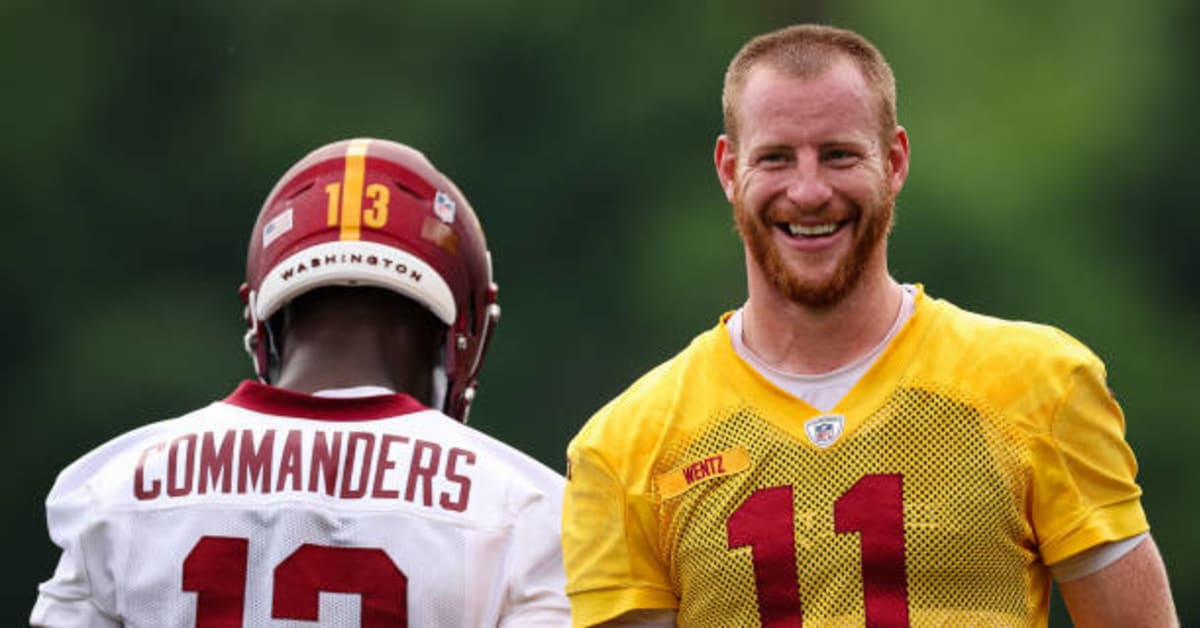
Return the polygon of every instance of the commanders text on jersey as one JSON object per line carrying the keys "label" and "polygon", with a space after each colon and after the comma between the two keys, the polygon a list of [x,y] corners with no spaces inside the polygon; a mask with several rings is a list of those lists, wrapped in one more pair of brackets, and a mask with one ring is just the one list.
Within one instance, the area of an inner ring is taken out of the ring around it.
{"label": "commanders text on jersey", "polygon": [[463,473],[477,461],[475,452],[453,446],[445,451],[439,443],[397,434],[377,434],[364,431],[245,429],[185,434],[170,441],[153,444],[141,451],[131,487],[135,498],[142,501],[217,493],[226,494],[311,493],[346,499],[399,499],[419,505],[460,512],[468,507],[472,479]]}

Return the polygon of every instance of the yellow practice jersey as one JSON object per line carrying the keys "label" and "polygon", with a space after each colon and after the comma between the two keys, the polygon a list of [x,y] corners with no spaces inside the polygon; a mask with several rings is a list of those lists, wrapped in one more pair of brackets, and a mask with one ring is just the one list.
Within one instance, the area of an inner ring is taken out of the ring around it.
{"label": "yellow practice jersey", "polygon": [[568,585],[576,625],[591,625],[633,609],[675,608],[680,626],[807,626],[1043,626],[1048,622],[1049,565],[1099,544],[1147,531],[1133,455],[1124,440],[1124,416],[1106,386],[1103,365],[1086,347],[1054,328],[979,316],[919,293],[915,313],[854,388],[829,412],[822,412],[775,387],[736,355],[723,321],[669,361],[650,372],[596,414],[571,443],[563,526]]}

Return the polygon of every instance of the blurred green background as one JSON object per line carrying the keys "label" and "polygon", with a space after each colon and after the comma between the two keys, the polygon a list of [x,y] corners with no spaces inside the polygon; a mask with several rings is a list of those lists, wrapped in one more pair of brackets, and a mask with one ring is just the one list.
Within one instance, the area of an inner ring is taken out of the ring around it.
{"label": "blurred green background", "polygon": [[1194,0],[946,2],[444,0],[440,2],[149,2],[142,0],[0,1],[0,187],[5,191],[2,257],[2,414],[5,438],[3,538],[10,540],[0,623],[21,626],[58,553],[46,536],[42,501],[59,468],[108,438],[144,422],[179,414],[223,395],[252,373],[241,347],[241,308],[236,296],[250,226],[275,178],[310,149],[331,140],[367,134],[415,144],[461,185],[482,218],[495,259],[504,317],[491,350],[472,423],[562,470],[564,446],[592,410],[745,298],[741,248],[710,164],[724,65],[747,37],[796,21],[827,21],[862,31],[885,51],[898,74],[901,122],[910,130],[913,163],[891,248],[893,274],[971,309],[1058,325],[1083,340],[1106,360],[1138,455],[1146,504],[1184,622],[1200,619],[1200,495],[1190,461],[1200,434],[1199,297],[1193,256],[1200,243],[1194,159],[1200,140],[1199,8]]}

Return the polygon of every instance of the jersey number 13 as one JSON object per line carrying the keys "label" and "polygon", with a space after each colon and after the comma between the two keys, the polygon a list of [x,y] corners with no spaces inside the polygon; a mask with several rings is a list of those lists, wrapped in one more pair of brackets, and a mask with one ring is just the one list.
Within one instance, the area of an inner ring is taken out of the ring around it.
{"label": "jersey number 13", "polygon": [[[272,618],[318,621],[319,592],[362,594],[362,628],[382,628],[388,626],[407,627],[406,595],[407,578],[382,549],[303,544],[275,567],[273,579]],[[241,628],[244,614],[249,539],[237,537],[204,536],[194,546],[183,564],[183,590],[197,593],[196,628]]]}

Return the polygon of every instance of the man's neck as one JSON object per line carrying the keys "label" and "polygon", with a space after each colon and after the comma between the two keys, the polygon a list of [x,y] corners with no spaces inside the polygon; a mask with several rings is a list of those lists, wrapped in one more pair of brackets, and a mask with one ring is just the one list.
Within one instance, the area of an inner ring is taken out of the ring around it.
{"label": "man's neck", "polygon": [[409,394],[426,404],[430,396],[432,366],[407,343],[395,335],[404,330],[394,327],[382,328],[365,324],[354,326],[329,326],[314,330],[295,330],[286,337],[277,386],[300,392],[311,393],[322,390],[366,386],[375,386]]}
{"label": "man's neck", "polygon": [[396,384],[386,369],[384,359],[377,353],[357,351],[345,346],[331,347],[318,343],[308,343],[301,345],[293,344],[285,360],[276,386],[310,394],[319,390],[345,388],[357,386],[379,386],[396,390]]}
{"label": "man's neck", "polygon": [[866,277],[839,302],[828,308],[816,308],[792,302],[772,289],[753,289],[743,311],[743,339],[747,347],[774,369],[795,374],[815,374],[826,373],[851,363],[873,349],[886,335],[896,318],[902,299],[902,287],[885,272],[871,282]]}

